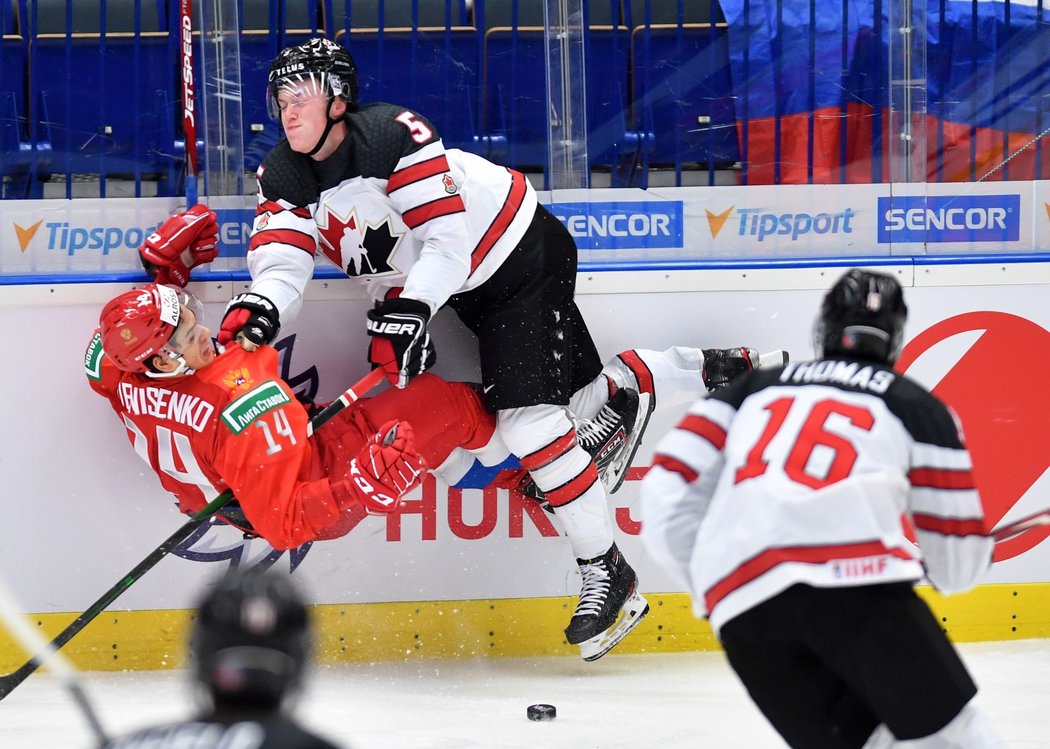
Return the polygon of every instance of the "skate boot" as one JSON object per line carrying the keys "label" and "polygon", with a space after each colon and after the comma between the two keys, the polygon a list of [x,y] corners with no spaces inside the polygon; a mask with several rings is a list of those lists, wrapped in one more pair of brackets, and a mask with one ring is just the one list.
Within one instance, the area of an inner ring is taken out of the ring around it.
{"label": "skate boot", "polygon": [[[620,388],[602,407],[594,419],[581,421],[577,429],[577,441],[590,455],[609,494],[615,492],[623,482],[628,467],[640,443],[640,438],[649,419],[649,396],[645,395],[645,411],[640,408],[641,398],[634,389]],[[524,472],[517,487],[521,493],[540,502],[544,509],[552,511],[542,491],[537,487],[529,474]],[[639,425],[639,415],[643,419]]]}
{"label": "skate boot", "polygon": [[730,382],[742,374],[757,369],[769,369],[782,366],[788,362],[788,352],[781,350],[760,354],[756,349],[744,347],[726,349],[703,349],[704,362],[701,374],[708,392],[728,386]]}
{"label": "skate boot", "polygon": [[575,611],[564,633],[569,644],[579,645],[582,658],[586,661],[596,660],[608,652],[639,624],[649,611],[648,603],[637,591],[637,577],[614,543],[603,556],[587,560],[578,559],[582,580],[581,592]]}

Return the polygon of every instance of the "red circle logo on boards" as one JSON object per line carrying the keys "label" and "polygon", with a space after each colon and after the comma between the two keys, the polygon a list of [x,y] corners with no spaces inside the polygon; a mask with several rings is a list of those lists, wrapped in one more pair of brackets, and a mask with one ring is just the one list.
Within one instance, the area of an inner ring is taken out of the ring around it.
{"label": "red circle logo on boards", "polygon": [[[1050,332],[1027,319],[1003,312],[979,311],[951,317],[924,330],[907,344],[895,368],[905,373],[926,353],[960,335],[974,340],[931,390],[954,409],[962,422],[966,442],[973,458],[975,479],[983,501],[988,525],[993,528],[1050,466],[1050,452],[1045,445],[1050,429]],[[1050,527],[1028,532],[996,545],[996,562],[1025,553],[1050,535]],[[1035,512],[1050,505],[1050,495],[1029,510]]]}

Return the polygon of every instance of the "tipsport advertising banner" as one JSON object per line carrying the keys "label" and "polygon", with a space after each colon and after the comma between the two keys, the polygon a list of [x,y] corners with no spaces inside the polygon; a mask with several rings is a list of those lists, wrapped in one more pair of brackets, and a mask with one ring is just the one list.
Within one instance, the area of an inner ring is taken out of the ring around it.
{"label": "tipsport advertising banner", "polygon": [[[107,199],[0,201],[0,274],[7,276],[25,276],[82,275],[135,272],[141,270],[137,249],[168,217],[184,209],[186,205],[175,198]],[[254,198],[223,198],[208,201],[218,215],[220,230],[220,256],[210,270],[227,271],[243,269],[245,253],[254,215]]]}
{"label": "tipsport advertising banner", "polygon": [[[1032,253],[1050,251],[1050,181],[1028,182],[891,185],[818,185],[660,188],[647,191],[602,189],[541,193],[541,201],[561,220],[575,240],[584,263],[758,259]],[[0,273],[13,281],[22,276],[82,275],[138,271],[137,247],[168,217],[184,207],[177,199],[148,199],[91,199],[0,202]],[[210,199],[220,219],[220,257],[209,270],[221,272],[244,270],[244,258],[254,218],[254,197]]]}

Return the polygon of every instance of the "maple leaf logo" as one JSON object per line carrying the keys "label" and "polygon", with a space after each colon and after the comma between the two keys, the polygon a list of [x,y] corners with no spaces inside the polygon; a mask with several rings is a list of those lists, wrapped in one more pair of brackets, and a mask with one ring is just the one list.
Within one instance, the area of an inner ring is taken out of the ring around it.
{"label": "maple leaf logo", "polygon": [[323,222],[318,223],[322,252],[350,277],[384,275],[394,272],[390,259],[403,235],[392,231],[389,217],[376,225],[368,224],[362,233],[354,210],[345,219],[326,207],[322,215]]}
{"label": "maple leaf logo", "polygon": [[352,250],[352,254],[360,255],[362,251],[355,212],[352,210],[346,218],[341,217],[326,206],[322,214],[323,223],[318,223],[322,252],[340,268],[344,268],[343,257],[343,250],[345,246]]}

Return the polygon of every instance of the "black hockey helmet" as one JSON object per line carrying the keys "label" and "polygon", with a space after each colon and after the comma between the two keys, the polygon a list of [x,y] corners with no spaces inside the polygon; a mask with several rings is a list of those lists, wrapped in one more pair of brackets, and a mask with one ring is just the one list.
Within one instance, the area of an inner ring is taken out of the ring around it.
{"label": "black hockey helmet", "polygon": [[296,87],[305,81],[312,80],[327,93],[329,102],[338,97],[347,102],[349,109],[353,110],[357,106],[358,84],[356,67],[348,49],[330,40],[318,37],[299,45],[286,48],[279,53],[271,65],[268,76],[267,103],[268,113],[273,120],[280,120],[280,111],[277,100],[277,94],[283,86]]}
{"label": "black hockey helmet", "polygon": [[305,605],[289,577],[270,572],[251,570],[231,572],[206,594],[200,602],[190,637],[190,651],[195,675],[215,706],[248,706],[270,708],[278,707],[284,698],[298,688],[310,653],[311,639],[308,615]]}
{"label": "black hockey helmet", "polygon": [[852,268],[834,284],[825,296],[814,330],[814,346],[818,356],[844,355],[849,357],[891,364],[896,361],[901,351],[907,311],[901,286],[894,276]]}

